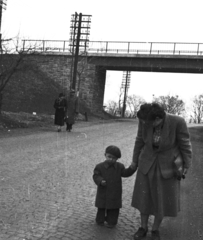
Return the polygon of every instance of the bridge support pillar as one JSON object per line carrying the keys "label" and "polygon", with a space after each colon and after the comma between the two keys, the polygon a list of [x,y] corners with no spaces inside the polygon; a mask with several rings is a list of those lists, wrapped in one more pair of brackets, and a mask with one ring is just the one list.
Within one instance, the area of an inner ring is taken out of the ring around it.
{"label": "bridge support pillar", "polygon": [[103,109],[104,92],[105,90],[106,74],[106,70],[105,68],[100,66],[96,66],[95,69],[95,76],[92,88],[93,90],[92,107],[92,111],[96,113],[101,113]]}

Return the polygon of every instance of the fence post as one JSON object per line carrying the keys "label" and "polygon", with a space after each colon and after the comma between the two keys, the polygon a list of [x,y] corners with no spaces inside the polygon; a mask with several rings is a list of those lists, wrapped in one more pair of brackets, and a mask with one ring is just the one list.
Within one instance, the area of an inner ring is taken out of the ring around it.
{"label": "fence post", "polygon": [[21,40],[23,41],[23,52],[25,49],[24,50],[25,47],[25,40]]}
{"label": "fence post", "polygon": [[174,43],[174,45],[173,56],[175,53],[176,43]]}
{"label": "fence post", "polygon": [[199,52],[199,42],[198,44],[197,51],[197,56]]}
{"label": "fence post", "polygon": [[151,41],[150,48],[150,53],[151,55],[152,47],[152,43]]}
{"label": "fence post", "polygon": [[63,51],[64,53],[65,51],[65,42],[64,40]]}
{"label": "fence post", "polygon": [[128,54],[129,52],[130,46],[130,42],[128,42]]}
{"label": "fence post", "polygon": [[106,42],[106,54],[108,50],[108,42]]}
{"label": "fence post", "polygon": [[45,50],[45,40],[42,40],[42,45],[43,43],[42,49],[44,53]]}

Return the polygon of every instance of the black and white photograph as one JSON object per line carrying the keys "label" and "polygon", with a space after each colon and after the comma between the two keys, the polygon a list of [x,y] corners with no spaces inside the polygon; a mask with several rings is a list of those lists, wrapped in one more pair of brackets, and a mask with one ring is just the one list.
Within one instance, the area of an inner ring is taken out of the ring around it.
{"label": "black and white photograph", "polygon": [[128,0],[124,1],[108,0],[99,1],[93,0],[0,0],[0,240],[203,240],[203,75],[202,0],[175,0]]}

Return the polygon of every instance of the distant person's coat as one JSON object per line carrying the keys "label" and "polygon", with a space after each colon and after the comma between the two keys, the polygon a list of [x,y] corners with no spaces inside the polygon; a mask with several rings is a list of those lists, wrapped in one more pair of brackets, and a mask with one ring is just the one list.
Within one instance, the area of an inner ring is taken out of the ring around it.
{"label": "distant person's coat", "polygon": [[63,126],[64,124],[64,119],[66,114],[67,102],[65,98],[62,99],[58,98],[57,98],[54,103],[55,113],[55,115],[54,124],[59,126]]}
{"label": "distant person's coat", "polygon": [[70,124],[74,124],[75,122],[75,117],[77,112],[78,114],[78,99],[77,97],[73,95],[72,97],[72,95],[68,98],[67,103],[67,110],[66,115],[67,113],[67,117],[66,121]]}

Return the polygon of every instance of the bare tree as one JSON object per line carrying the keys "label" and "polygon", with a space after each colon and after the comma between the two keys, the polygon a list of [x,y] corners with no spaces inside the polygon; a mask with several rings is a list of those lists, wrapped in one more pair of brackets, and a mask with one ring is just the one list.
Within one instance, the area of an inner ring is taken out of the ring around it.
{"label": "bare tree", "polygon": [[201,123],[201,121],[203,118],[203,94],[202,94],[195,96],[193,100],[193,105],[192,110],[193,108],[193,113],[190,115],[193,120],[194,123],[199,123],[197,124]]}
{"label": "bare tree", "polygon": [[134,94],[129,96],[128,95],[127,101],[127,105],[129,108],[132,115],[135,116],[137,115],[137,111],[139,110],[140,105],[146,102],[141,96],[135,95]]}
{"label": "bare tree", "polygon": [[6,86],[16,71],[18,70],[24,59],[27,55],[29,53],[34,53],[35,51],[35,46],[33,47],[29,47],[25,50],[21,48],[19,38],[15,38],[17,39],[12,39],[2,40],[2,50],[0,54],[0,115],[1,113],[3,96],[3,92]]}
{"label": "bare tree", "polygon": [[185,104],[183,100],[179,99],[179,97],[178,95],[174,96],[166,95],[168,96],[164,96],[154,97],[154,102],[156,102],[162,105],[166,112],[173,114],[180,115],[185,111]]}
{"label": "bare tree", "polygon": [[106,111],[110,114],[115,116],[116,114],[119,110],[119,106],[117,102],[112,100],[110,100],[109,102],[108,100],[106,107]]}

